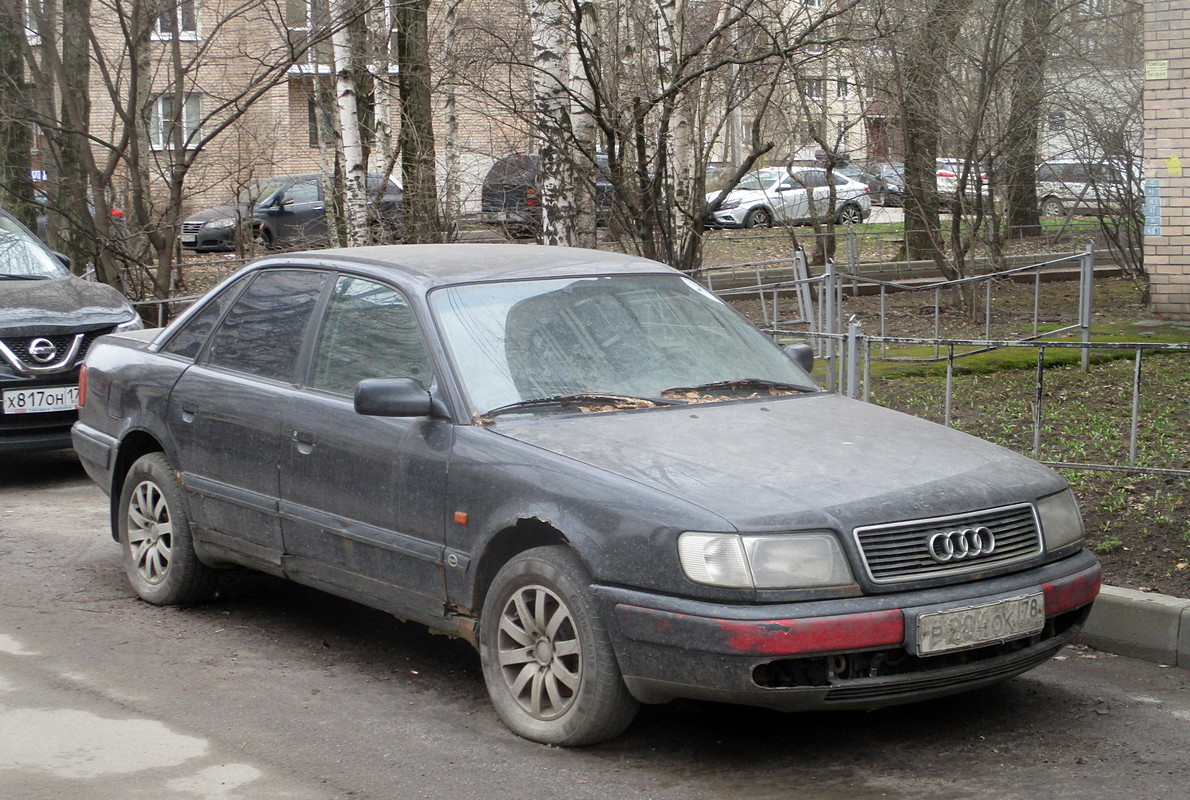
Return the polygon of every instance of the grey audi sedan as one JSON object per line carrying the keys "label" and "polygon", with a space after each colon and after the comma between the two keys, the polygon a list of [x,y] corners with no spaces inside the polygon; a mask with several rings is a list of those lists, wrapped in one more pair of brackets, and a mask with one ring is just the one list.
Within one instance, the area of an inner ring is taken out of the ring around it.
{"label": "grey audi sedan", "polygon": [[639,704],[698,698],[782,709],[869,708],[945,695],[998,682],[1045,662],[1078,632],[1099,589],[1100,566],[1085,548],[1078,506],[1063,478],[1033,461],[951,429],[823,391],[811,377],[805,348],[785,352],[720,300],[670,267],[632,256],[576,249],[504,245],[409,245],[274,256],[256,261],[231,277],[167,328],[101,337],[88,356],[75,445],[89,473],[111,495],[113,528],[133,590],[151,604],[191,603],[208,597],[222,568],[247,567],[292,579],[464,638],[475,645],[494,708],[513,732],[540,742],[575,746],[613,738],[629,725]]}

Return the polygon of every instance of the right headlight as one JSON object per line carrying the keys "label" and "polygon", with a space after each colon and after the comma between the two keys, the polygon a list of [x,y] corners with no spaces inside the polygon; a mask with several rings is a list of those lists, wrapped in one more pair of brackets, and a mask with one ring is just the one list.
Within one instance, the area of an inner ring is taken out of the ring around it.
{"label": "right headlight", "polygon": [[1038,500],[1036,505],[1047,550],[1052,551],[1082,539],[1084,535],[1084,528],[1077,502],[1071,491],[1067,489],[1059,493]]}
{"label": "right headlight", "polygon": [[234,217],[226,217],[207,222],[204,227],[215,230],[229,229],[235,227],[237,223],[237,219]]}
{"label": "right headlight", "polygon": [[855,582],[845,556],[834,533],[824,531],[792,534],[747,534],[696,532],[684,532],[678,539],[679,557],[684,571],[690,580],[706,585],[749,589],[779,589],[816,588],[851,585]]}

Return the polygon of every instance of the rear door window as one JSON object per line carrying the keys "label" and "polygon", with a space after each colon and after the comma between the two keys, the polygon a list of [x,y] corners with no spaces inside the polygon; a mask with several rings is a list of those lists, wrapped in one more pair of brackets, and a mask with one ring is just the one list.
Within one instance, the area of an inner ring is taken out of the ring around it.
{"label": "rear door window", "polygon": [[213,336],[206,361],[209,365],[233,370],[283,382],[295,382],[297,366],[307,326],[325,282],[325,273],[312,271],[279,269],[261,272],[238,298]]}

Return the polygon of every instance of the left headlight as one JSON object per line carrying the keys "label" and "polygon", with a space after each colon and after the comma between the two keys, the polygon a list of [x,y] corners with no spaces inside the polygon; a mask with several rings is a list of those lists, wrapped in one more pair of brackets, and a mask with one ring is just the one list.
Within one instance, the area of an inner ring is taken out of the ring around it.
{"label": "left headlight", "polygon": [[1078,505],[1071,491],[1067,489],[1059,493],[1038,500],[1036,505],[1047,550],[1052,551],[1082,539],[1084,535],[1084,528]]}
{"label": "left headlight", "polygon": [[680,562],[687,577],[694,582],[715,586],[750,589],[778,589],[815,588],[850,585],[855,582],[848,564],[835,535],[829,532],[760,535],[699,532],[684,532],[678,540]]}

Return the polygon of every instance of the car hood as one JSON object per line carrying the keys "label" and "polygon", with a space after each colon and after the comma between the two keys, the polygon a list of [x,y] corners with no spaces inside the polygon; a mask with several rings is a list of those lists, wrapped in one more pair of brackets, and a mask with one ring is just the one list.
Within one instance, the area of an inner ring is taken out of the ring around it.
{"label": "car hood", "polygon": [[133,313],[125,298],[115,289],[105,284],[84,280],[75,276],[41,280],[0,280],[0,332],[7,336],[17,336],[72,331],[88,328],[99,328],[128,321]]}
{"label": "car hood", "polygon": [[218,219],[231,218],[245,218],[249,211],[249,205],[225,204],[196,212],[185,219],[184,223],[197,222],[207,222]]}
{"label": "car hood", "polygon": [[791,397],[669,407],[644,410],[496,421],[492,430],[687,500],[716,514],[741,530],[766,530],[835,524],[845,529],[858,525],[955,513],[1032,500],[1066,487],[1062,477],[1032,460],[961,432],[881,407],[824,393]]}

